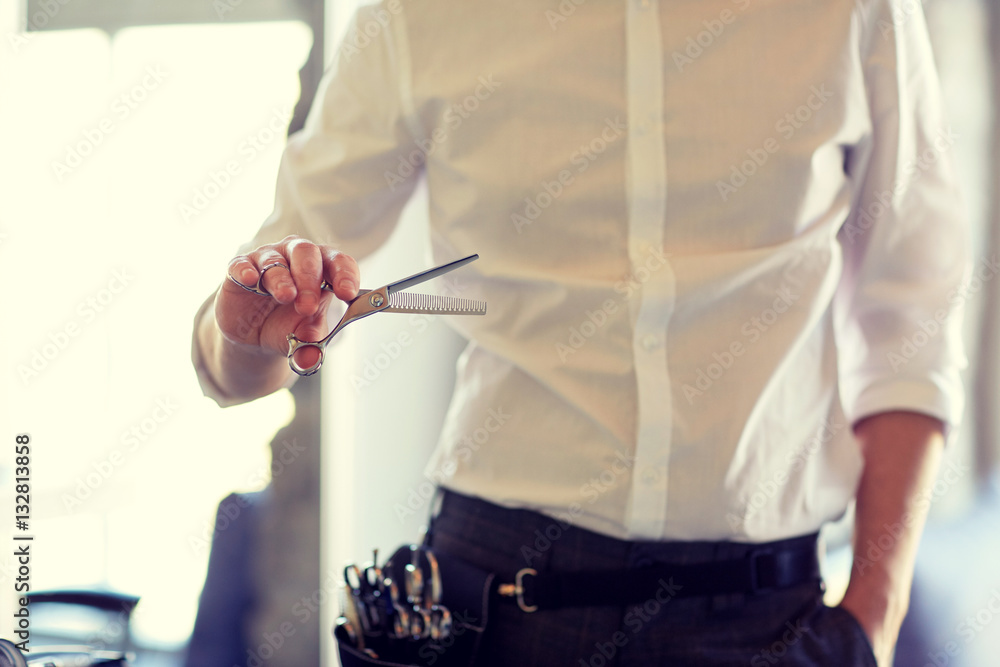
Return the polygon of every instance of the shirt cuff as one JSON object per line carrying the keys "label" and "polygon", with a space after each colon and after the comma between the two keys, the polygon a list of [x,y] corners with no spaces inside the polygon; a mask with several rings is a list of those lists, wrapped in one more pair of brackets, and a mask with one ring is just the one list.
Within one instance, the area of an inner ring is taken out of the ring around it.
{"label": "shirt cuff", "polygon": [[[253,399],[231,397],[221,389],[208,371],[200,345],[198,333],[202,319],[206,314],[209,308],[214,307],[215,295],[214,292],[201,306],[195,315],[191,351],[191,357],[198,381],[204,395],[210,398],[223,408],[246,403]],[[282,388],[289,389],[299,377],[293,373]]]}
{"label": "shirt cuff", "polygon": [[950,446],[956,437],[964,408],[964,392],[960,381],[950,382],[941,377],[939,382],[911,380],[903,380],[880,383],[869,386],[856,399],[853,406],[845,406],[848,417],[852,426],[865,418],[889,411],[906,411],[918,413],[940,420],[944,425],[946,446]]}

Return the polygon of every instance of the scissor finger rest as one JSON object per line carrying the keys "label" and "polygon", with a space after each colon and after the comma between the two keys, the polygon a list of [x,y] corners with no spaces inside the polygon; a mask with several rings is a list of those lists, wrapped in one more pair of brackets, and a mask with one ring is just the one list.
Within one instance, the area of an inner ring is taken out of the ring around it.
{"label": "scissor finger rest", "polygon": [[[322,365],[325,355],[325,349],[335,335],[352,322],[387,308],[390,303],[384,287],[377,290],[360,290],[357,297],[348,303],[347,309],[340,321],[327,336],[318,341],[305,341],[300,339],[293,333],[287,335],[286,339],[289,345],[287,356],[289,360],[289,364],[293,371],[302,376],[307,376],[316,373]],[[319,358],[309,366],[302,366],[296,359],[295,355],[301,348],[314,347],[319,351]]]}
{"label": "scissor finger rest", "polygon": [[[313,342],[300,340],[293,334],[288,334],[287,339],[289,346],[287,357],[291,368],[294,372],[301,376],[307,376],[315,374],[322,366],[325,354],[326,343],[323,341]],[[318,357],[314,363],[309,366],[304,366],[300,365],[295,356],[299,350],[310,347],[318,350]]]}

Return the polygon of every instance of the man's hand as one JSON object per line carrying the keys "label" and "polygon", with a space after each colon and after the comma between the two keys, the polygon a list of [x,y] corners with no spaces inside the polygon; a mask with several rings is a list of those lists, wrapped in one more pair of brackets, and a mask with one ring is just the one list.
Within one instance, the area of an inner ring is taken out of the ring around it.
{"label": "man's hand", "polygon": [[[198,335],[205,363],[216,384],[230,397],[251,399],[271,393],[284,385],[290,372],[286,359],[288,345],[286,337],[290,332],[303,340],[319,340],[328,333],[326,315],[332,296],[319,288],[324,280],[334,288],[334,295],[346,302],[357,295],[360,277],[356,260],[327,246],[290,235],[277,244],[264,245],[247,254],[236,257],[229,264],[228,275],[247,287],[256,285],[264,268],[280,263],[264,273],[261,287],[272,296],[254,294],[225,279],[216,294],[213,318],[206,317],[200,324]],[[297,354],[300,364],[307,366],[316,361],[319,351],[308,347]]]}
{"label": "man's hand", "polygon": [[[942,422],[934,418],[912,412],[887,412],[864,419],[855,426],[855,433],[862,448],[865,464],[857,495],[854,542],[855,555],[850,582],[841,606],[855,617],[868,636],[880,666],[890,666],[899,630],[907,611],[917,549],[930,504],[931,488],[935,480],[944,442]],[[868,558],[868,544],[878,545],[878,558]]]}

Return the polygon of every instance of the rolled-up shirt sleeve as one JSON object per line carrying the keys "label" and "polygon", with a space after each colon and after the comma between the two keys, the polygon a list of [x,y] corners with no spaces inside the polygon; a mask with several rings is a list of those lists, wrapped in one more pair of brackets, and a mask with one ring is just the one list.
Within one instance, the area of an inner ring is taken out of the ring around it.
{"label": "rolled-up shirt sleeve", "polygon": [[964,303],[968,297],[969,242],[965,217],[951,164],[956,137],[943,118],[940,91],[927,31],[921,12],[905,12],[895,2],[880,0],[867,4],[859,18],[865,32],[860,56],[870,113],[871,134],[849,151],[846,167],[854,188],[854,206],[839,235],[844,257],[844,274],[835,300],[834,317],[838,342],[841,397],[847,417],[854,423],[867,416],[890,410],[905,410],[928,414],[952,426],[959,421],[965,404],[960,374],[965,365],[961,328]]}
{"label": "rolled-up shirt sleeve", "polygon": [[[358,9],[332,67],[324,76],[304,129],[290,137],[279,164],[274,208],[253,238],[239,247],[239,254],[294,234],[315,242],[331,245],[359,259],[371,253],[390,236],[419,179],[423,162],[419,144],[415,140],[412,107],[405,94],[409,63],[402,17],[377,4]],[[196,314],[192,358],[203,392],[224,406],[231,404],[208,374],[198,345],[197,324],[212,305],[214,295],[206,301]],[[375,37],[363,31],[368,25],[381,26]],[[363,40],[351,38],[362,34]]]}
{"label": "rolled-up shirt sleeve", "polygon": [[403,82],[409,79],[408,60],[401,16],[396,16],[374,36],[356,46],[350,35],[363,33],[364,27],[376,21],[375,12],[384,11],[376,5],[360,8],[332,67],[325,76],[303,130],[290,137],[279,168],[274,209],[251,243],[274,242],[293,232],[317,242],[328,243],[358,257],[370,254],[390,236],[402,209],[414,190],[422,165],[419,145],[414,139],[414,117]]}

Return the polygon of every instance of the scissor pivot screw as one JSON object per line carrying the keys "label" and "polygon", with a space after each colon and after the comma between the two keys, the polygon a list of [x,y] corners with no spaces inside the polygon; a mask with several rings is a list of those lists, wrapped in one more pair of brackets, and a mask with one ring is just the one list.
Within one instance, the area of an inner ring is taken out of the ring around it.
{"label": "scissor pivot screw", "polygon": [[375,293],[370,298],[370,302],[372,306],[377,308],[382,306],[385,300],[381,294]]}

